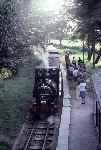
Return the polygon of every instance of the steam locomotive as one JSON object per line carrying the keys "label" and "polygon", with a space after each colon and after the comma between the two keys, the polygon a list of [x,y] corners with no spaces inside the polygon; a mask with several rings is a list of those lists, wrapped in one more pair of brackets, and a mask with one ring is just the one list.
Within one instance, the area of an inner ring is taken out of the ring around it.
{"label": "steam locomotive", "polygon": [[35,118],[37,117],[44,116],[48,116],[52,114],[56,113],[62,108],[63,94],[63,80],[62,73],[59,60],[59,55],[57,51],[49,52],[48,53],[48,61],[49,63],[47,67],[45,66],[39,66],[35,68],[35,81],[33,91],[33,99],[32,104],[30,110],[30,115]]}

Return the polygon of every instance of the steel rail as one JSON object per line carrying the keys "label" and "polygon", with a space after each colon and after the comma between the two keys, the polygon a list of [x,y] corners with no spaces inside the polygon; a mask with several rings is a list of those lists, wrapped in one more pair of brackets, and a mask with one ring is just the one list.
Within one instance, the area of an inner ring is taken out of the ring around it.
{"label": "steel rail", "polygon": [[24,150],[28,150],[29,145],[33,134],[35,129],[33,128],[35,127],[33,127],[29,137],[25,146]]}
{"label": "steel rail", "polygon": [[[35,127],[33,127],[27,141],[25,145],[25,146],[24,150],[28,150],[29,148],[29,146],[31,142],[33,135],[34,134],[35,134],[34,130],[35,132]],[[46,143],[49,129],[50,124],[49,123],[46,129],[45,137],[44,137],[42,146],[42,150],[45,150]]]}
{"label": "steel rail", "polygon": [[49,128],[50,125],[48,125],[46,133],[44,140],[43,147],[42,145],[42,150],[45,150],[45,147],[48,134]]}

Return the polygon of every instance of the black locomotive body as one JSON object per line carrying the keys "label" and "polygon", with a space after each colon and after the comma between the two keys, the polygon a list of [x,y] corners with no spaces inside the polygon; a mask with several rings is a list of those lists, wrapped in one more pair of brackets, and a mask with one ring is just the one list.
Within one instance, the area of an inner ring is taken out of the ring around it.
{"label": "black locomotive body", "polygon": [[[32,116],[34,116],[34,119],[37,116],[41,117],[40,116],[42,115],[47,116],[51,114],[57,113],[62,108],[63,94],[63,81],[62,74],[60,66],[59,61],[57,61],[60,58],[55,55],[54,56],[54,51],[51,56],[50,54],[48,57],[49,65],[47,67],[43,66],[45,67],[40,66],[35,68],[35,81],[33,91],[33,99],[32,104],[30,110],[31,117]],[[52,62],[52,60],[58,62],[56,63]]]}
{"label": "black locomotive body", "polygon": [[61,109],[62,105],[63,91],[63,83],[62,74],[59,68],[52,67],[46,68],[39,68],[39,67],[35,69],[35,85],[33,91],[33,98],[32,105],[30,109],[30,111],[31,115],[35,116],[39,116],[44,114],[46,116],[55,113],[60,109]]}

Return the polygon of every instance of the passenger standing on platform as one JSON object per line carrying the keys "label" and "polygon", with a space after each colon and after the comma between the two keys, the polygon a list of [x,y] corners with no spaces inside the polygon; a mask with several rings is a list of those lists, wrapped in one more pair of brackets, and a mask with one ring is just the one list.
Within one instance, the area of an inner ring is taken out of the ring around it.
{"label": "passenger standing on platform", "polygon": [[65,58],[66,68],[67,70],[70,64],[69,52],[66,51],[65,54]]}
{"label": "passenger standing on platform", "polygon": [[79,99],[80,95],[80,91],[79,86],[83,79],[83,74],[78,68],[78,75],[77,79],[76,92],[76,98]]}
{"label": "passenger standing on platform", "polygon": [[78,61],[78,65],[80,65],[82,63],[82,59],[79,57]]}
{"label": "passenger standing on platform", "polygon": [[77,81],[78,73],[78,68],[75,68],[73,71],[73,75],[74,81]]}
{"label": "passenger standing on platform", "polygon": [[73,57],[72,63],[76,68],[76,62],[75,57]]}
{"label": "passenger standing on platform", "polygon": [[82,67],[83,72],[86,72],[86,66],[83,62]]}
{"label": "passenger standing on platform", "polygon": [[73,78],[73,74],[74,68],[72,64],[70,64],[69,69],[69,76],[71,80]]}
{"label": "passenger standing on platform", "polygon": [[79,89],[80,93],[79,93],[82,100],[81,104],[85,104],[85,100],[86,92],[86,83],[83,79],[79,85]]}

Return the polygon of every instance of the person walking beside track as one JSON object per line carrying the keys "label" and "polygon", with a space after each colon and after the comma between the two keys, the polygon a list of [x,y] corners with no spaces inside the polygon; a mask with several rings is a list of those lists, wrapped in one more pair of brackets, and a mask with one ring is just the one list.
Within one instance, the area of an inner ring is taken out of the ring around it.
{"label": "person walking beside track", "polygon": [[82,100],[81,104],[85,104],[86,91],[86,84],[85,80],[82,80],[79,85],[79,96],[80,96]]}

